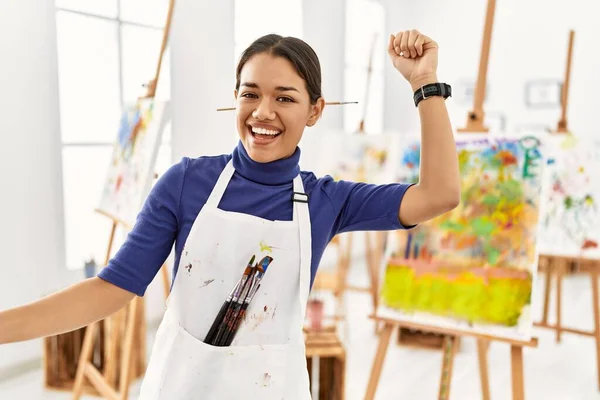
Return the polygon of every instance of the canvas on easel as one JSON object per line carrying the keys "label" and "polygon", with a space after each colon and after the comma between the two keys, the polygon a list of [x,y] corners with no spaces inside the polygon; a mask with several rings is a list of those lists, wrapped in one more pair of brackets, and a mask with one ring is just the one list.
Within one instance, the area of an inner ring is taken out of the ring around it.
{"label": "canvas on easel", "polygon": [[118,129],[118,135],[113,147],[113,152],[110,160],[98,211],[124,223],[128,226],[133,226],[136,216],[140,211],[144,201],[150,191],[154,175],[155,165],[165,126],[168,120],[168,103],[150,98],[142,98],[123,112]]}
{"label": "canvas on easel", "polygon": [[594,138],[576,137],[567,133],[567,135],[555,135],[544,140],[552,146],[552,156],[549,160],[547,168],[547,179],[546,208],[541,220],[542,228],[540,235],[540,253],[548,256],[581,257],[588,259],[600,259],[600,203],[600,179],[597,178],[600,170],[600,139]]}
{"label": "canvas on easel", "polygon": [[[461,337],[476,337],[483,400],[490,399],[487,353],[490,342],[506,343],[510,345],[513,399],[524,399],[523,347],[537,347],[537,338],[532,337],[531,306],[535,295],[538,225],[544,181],[543,147],[538,138],[532,136],[495,138],[486,134],[458,135],[456,141],[461,177],[461,203],[457,208],[407,232],[400,231],[388,237],[387,256],[383,259],[380,296],[376,313],[371,318],[383,324],[365,398],[374,399],[391,335],[396,327],[411,331],[442,335],[442,370],[439,389],[439,399],[449,399],[453,362]],[[397,178],[407,182],[413,181],[420,162],[418,141],[404,145],[407,150],[401,160]]]}
{"label": "canvas on easel", "polygon": [[[534,296],[534,283],[537,267],[537,235],[543,174],[542,155],[538,139],[531,137],[512,138],[466,137],[459,136],[456,141],[461,177],[461,201],[458,207],[403,234],[404,243],[398,243],[397,235],[391,235],[381,285],[381,296],[377,313],[379,317],[414,323],[475,332],[482,334],[528,341],[531,336],[531,300]],[[410,181],[419,171],[419,144],[411,143],[401,158],[398,176],[403,181]]]}
{"label": "canvas on easel", "polygon": [[[600,255],[598,251],[598,214],[596,201],[598,197],[598,181],[597,177],[599,152],[598,137],[575,137],[569,128],[567,115],[575,33],[570,29],[569,34],[564,82],[561,88],[561,115],[556,128],[547,140],[553,144],[553,153],[549,162],[548,191],[546,195],[549,203],[543,221],[545,230],[540,251],[540,261],[545,267],[545,285],[542,318],[535,326],[555,331],[557,343],[561,341],[563,332],[594,338],[596,346],[597,376],[597,385],[600,390],[600,288],[598,282],[600,266]],[[572,269],[589,274],[591,286],[591,293],[593,330],[581,329],[564,326],[562,319],[562,278]],[[556,277],[556,318],[553,324],[548,319],[550,299],[551,282]],[[556,240],[551,234],[557,235]]]}
{"label": "canvas on easel", "polygon": [[376,184],[384,184],[393,181],[395,164],[392,160],[396,158],[398,138],[394,135],[372,134],[374,135],[326,132],[321,136],[320,144],[319,164],[317,170],[318,176],[327,175],[332,176],[334,180],[343,180]]}

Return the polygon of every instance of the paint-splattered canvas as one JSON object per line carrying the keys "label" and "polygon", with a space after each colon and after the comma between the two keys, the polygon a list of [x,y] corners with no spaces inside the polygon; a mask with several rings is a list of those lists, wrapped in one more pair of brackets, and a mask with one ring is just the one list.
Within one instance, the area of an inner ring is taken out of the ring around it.
{"label": "paint-splattered canvas", "polygon": [[326,132],[320,141],[319,158],[317,171],[318,175],[330,175],[336,180],[342,180],[380,184],[392,182],[394,176],[395,162],[398,146],[398,137],[394,135],[385,135],[381,134],[375,135],[339,133]]}
{"label": "paint-splattered canvas", "polygon": [[[381,297],[378,315],[403,321],[522,339],[529,338],[532,323],[530,312],[534,278],[537,267],[537,235],[543,175],[541,143],[535,138],[525,138],[457,137],[457,147],[461,176],[461,203],[456,209],[423,224],[412,230],[391,235],[383,273]],[[402,181],[416,181],[420,160],[418,142],[407,146],[400,160],[398,178]]]}
{"label": "paint-splattered canvas", "polygon": [[547,140],[551,145],[551,153],[547,166],[546,205],[542,219],[542,228],[540,232],[540,254],[600,259],[600,207],[598,203],[600,199],[600,140],[596,139],[577,138],[571,135],[555,135]]}
{"label": "paint-splattered canvas", "polygon": [[125,110],[120,121],[117,139],[114,146],[99,206],[99,210],[118,220],[126,223],[132,226],[151,187],[157,155],[167,116],[167,103],[150,99],[141,99],[133,106]]}

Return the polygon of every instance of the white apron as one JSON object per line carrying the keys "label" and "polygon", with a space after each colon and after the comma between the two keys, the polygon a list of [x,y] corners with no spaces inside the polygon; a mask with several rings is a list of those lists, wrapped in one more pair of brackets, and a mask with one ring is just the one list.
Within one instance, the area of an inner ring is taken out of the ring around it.
{"label": "white apron", "polygon": [[[309,381],[302,330],[310,284],[311,239],[308,203],[295,201],[293,205],[293,221],[271,221],[246,214],[222,211],[217,207],[234,172],[231,160],[221,174],[211,194],[195,220],[182,252],[178,270],[167,304],[167,310],[158,330],[151,357],[141,389],[140,400],[253,399],[270,400],[310,400]],[[273,258],[249,307],[238,332],[230,347],[217,347],[206,344],[203,341],[223,303],[242,274],[253,253],[258,261],[267,253]],[[304,193],[300,175],[294,179],[294,193]],[[290,193],[290,199],[306,199],[305,195]]]}

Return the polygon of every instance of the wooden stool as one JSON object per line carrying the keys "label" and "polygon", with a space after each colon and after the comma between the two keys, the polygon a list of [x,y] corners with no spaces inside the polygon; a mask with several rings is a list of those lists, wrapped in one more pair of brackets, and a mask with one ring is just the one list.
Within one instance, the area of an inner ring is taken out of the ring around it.
{"label": "wooden stool", "polygon": [[311,383],[311,392],[313,386],[312,361],[314,356],[319,358],[319,374],[318,378],[319,390],[319,396],[313,400],[343,400],[345,397],[345,367],[346,353],[342,344],[335,333],[332,329],[328,329],[320,331],[309,331],[305,335],[307,366]]}

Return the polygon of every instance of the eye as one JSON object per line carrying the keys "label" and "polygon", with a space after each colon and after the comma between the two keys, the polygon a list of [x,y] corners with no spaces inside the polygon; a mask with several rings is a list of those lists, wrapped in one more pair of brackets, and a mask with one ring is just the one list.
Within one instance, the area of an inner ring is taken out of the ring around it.
{"label": "eye", "polygon": [[250,92],[246,92],[244,93],[239,97],[247,98],[251,98],[253,99],[259,97],[255,94]]}
{"label": "eye", "polygon": [[295,101],[291,98],[287,97],[279,97],[277,100],[281,102],[293,102]]}

